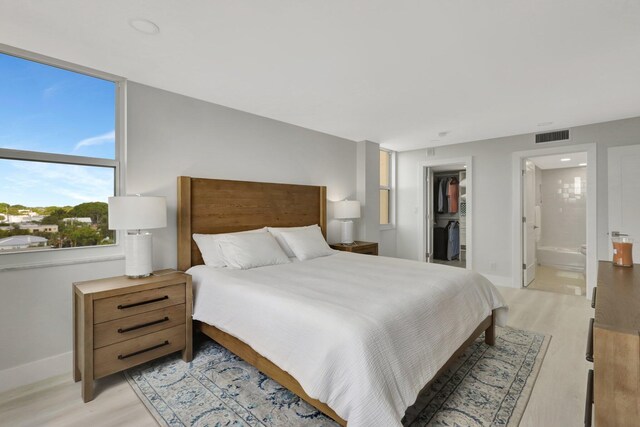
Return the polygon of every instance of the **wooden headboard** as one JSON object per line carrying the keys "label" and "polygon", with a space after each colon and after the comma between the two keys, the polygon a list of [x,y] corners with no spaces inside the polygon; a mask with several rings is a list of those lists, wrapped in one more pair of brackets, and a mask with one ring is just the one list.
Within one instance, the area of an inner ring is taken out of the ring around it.
{"label": "wooden headboard", "polygon": [[289,227],[319,224],[326,239],[326,187],[301,185],[253,182],[198,178],[179,176],[178,184],[178,269],[184,271],[193,266],[203,264],[203,259],[192,237],[193,233],[212,234],[225,233],[249,230],[266,226]]}

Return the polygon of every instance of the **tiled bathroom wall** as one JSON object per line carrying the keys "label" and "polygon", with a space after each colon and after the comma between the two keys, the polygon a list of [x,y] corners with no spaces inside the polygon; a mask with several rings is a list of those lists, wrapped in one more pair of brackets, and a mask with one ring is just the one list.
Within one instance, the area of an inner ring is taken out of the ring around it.
{"label": "tiled bathroom wall", "polygon": [[586,167],[576,167],[574,168],[550,169],[541,170],[541,178],[542,222],[541,227],[542,231],[539,246],[552,246],[578,249],[581,245],[586,243],[586,200],[587,192]]}

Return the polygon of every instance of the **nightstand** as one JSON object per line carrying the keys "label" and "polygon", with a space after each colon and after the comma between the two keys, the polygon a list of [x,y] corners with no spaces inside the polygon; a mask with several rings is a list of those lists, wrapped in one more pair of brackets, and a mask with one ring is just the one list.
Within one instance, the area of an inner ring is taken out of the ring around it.
{"label": "nightstand", "polygon": [[374,255],[378,255],[378,243],[373,242],[355,241],[354,244],[350,245],[339,243],[330,245],[330,247],[337,250],[357,253],[364,254]]}
{"label": "nightstand", "polygon": [[190,275],[172,270],[161,270],[146,278],[134,279],[123,276],[73,283],[73,316],[74,360],[73,377],[76,382],[82,380],[82,397],[85,402],[93,400],[93,380],[112,374],[177,351],[181,351],[183,360],[188,363],[192,358],[192,284]]}

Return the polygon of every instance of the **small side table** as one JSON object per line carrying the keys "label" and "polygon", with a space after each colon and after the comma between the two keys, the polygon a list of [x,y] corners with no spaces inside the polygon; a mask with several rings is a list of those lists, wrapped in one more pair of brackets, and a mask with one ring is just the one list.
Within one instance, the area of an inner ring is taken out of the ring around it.
{"label": "small side table", "polygon": [[94,380],[180,350],[185,362],[192,361],[192,284],[190,275],[172,270],[161,270],[146,278],[134,279],[123,276],[73,283],[73,345],[73,377],[76,382],[82,380],[82,397],[85,402],[92,401]]}
{"label": "small side table", "polygon": [[378,243],[374,242],[355,241],[352,245],[350,245],[339,243],[330,245],[330,247],[336,250],[358,253],[363,254],[374,255],[378,255]]}

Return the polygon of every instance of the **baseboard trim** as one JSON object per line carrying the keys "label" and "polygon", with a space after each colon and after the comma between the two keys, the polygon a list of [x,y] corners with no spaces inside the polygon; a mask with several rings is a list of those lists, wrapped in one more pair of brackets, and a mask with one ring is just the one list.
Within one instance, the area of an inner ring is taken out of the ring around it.
{"label": "baseboard trim", "polygon": [[515,286],[514,285],[512,278],[508,276],[503,276],[481,273],[482,275],[490,281],[496,286],[512,288],[520,288]]}
{"label": "baseboard trim", "polygon": [[0,393],[20,387],[38,382],[49,378],[67,373],[71,374],[73,356],[73,352],[68,352],[57,355],[0,371]]}

